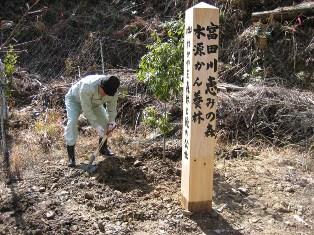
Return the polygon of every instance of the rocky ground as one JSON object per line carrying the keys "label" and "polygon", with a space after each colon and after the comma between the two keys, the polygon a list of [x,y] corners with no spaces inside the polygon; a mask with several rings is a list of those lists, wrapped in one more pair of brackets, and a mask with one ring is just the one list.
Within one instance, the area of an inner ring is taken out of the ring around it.
{"label": "rocky ground", "polygon": [[[182,210],[179,199],[180,193],[180,138],[168,140],[166,158],[162,157],[162,139],[147,140],[131,131],[126,131],[120,127],[111,139],[111,144],[117,156],[113,158],[98,157],[95,163],[97,167],[93,173],[85,170],[89,155],[96,148],[97,137],[92,133],[82,133],[77,147],[78,163],[77,168],[71,169],[66,166],[66,155],[61,139],[48,153],[43,151],[37,139],[27,129],[20,130],[19,141],[12,151],[15,170],[20,179],[11,184],[6,184],[2,174],[0,186],[0,234],[312,234],[314,223],[314,185],[313,162],[309,155],[289,149],[280,149],[242,146],[232,147],[222,144],[218,144],[217,159],[215,163],[213,210],[207,214],[191,214]],[[20,153],[20,158],[16,158],[16,153]]]}

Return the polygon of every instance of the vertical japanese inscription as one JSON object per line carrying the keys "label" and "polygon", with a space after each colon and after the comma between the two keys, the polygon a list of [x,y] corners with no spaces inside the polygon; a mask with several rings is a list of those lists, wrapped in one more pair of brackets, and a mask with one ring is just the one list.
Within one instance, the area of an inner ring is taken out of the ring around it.
{"label": "vertical japanese inscription", "polygon": [[191,38],[193,31],[192,26],[187,26],[185,32],[186,41],[185,42],[185,59],[185,65],[184,74],[185,78],[184,89],[184,103],[183,108],[185,109],[184,112],[183,136],[183,149],[182,149],[184,156],[185,159],[189,159],[190,151],[189,133],[190,127],[190,119],[191,91],[191,87],[190,83],[191,77],[192,53],[191,54],[192,45]]}
{"label": "vertical japanese inscription", "polygon": [[196,24],[193,30],[194,37],[193,46],[193,51],[194,61],[193,70],[194,77],[192,78],[193,84],[192,100],[193,104],[192,119],[194,125],[201,125],[203,129],[203,136],[207,138],[216,138],[216,131],[215,127],[216,115],[216,109],[217,84],[216,79],[218,63],[218,41],[217,43],[219,25],[209,21],[207,25]]}

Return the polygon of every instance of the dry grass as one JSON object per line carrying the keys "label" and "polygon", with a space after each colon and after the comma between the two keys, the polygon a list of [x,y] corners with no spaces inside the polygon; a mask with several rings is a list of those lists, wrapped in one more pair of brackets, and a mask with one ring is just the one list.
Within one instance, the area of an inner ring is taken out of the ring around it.
{"label": "dry grass", "polygon": [[34,143],[29,143],[21,141],[13,146],[11,150],[10,161],[10,174],[18,179],[23,179],[24,174],[27,169],[31,169],[33,165],[37,163],[38,159],[42,156],[42,151],[39,145],[34,145]]}
{"label": "dry grass", "polygon": [[34,128],[34,132],[38,134],[40,137],[40,143],[42,147],[45,152],[49,152],[51,149],[58,141],[63,134],[62,117],[61,112],[60,110],[48,109],[35,123]]}

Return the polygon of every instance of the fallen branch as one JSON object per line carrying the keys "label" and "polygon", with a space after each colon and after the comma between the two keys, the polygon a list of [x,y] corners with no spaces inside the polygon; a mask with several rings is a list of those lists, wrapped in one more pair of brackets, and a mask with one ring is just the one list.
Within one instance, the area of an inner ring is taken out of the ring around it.
{"label": "fallen branch", "polygon": [[252,13],[252,20],[254,21],[258,21],[258,20],[267,18],[272,17],[275,19],[280,20],[285,19],[285,20],[294,18],[300,14],[302,13],[305,16],[309,16],[314,15],[314,2],[307,2],[305,3],[299,4],[294,6],[282,7],[280,7],[270,11],[256,12]]}

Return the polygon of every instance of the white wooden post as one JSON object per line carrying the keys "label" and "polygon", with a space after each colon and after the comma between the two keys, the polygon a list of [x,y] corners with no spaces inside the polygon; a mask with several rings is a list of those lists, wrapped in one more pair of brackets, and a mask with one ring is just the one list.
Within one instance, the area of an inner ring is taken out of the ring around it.
{"label": "white wooden post", "polygon": [[183,209],[193,212],[200,212],[209,211],[212,206],[213,184],[213,169],[216,140],[216,118],[217,96],[217,89],[219,30],[219,9],[206,3],[202,2],[186,10],[185,21],[184,67],[183,118],[182,167],[181,187],[182,203]]}

